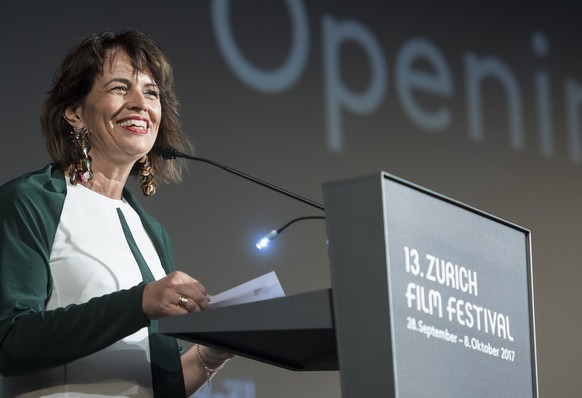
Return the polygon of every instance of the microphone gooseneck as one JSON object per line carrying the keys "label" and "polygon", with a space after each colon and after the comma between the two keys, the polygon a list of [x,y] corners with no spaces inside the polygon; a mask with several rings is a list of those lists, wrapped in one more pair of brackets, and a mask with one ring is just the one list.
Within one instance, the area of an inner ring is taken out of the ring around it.
{"label": "microphone gooseneck", "polygon": [[308,199],[289,191],[274,185],[242,172],[211,160],[183,153],[171,146],[166,144],[157,145],[154,149],[155,153],[163,159],[168,160],[179,158],[183,158],[207,163],[239,176],[260,185],[304,203],[321,210],[325,210],[324,206],[318,203]]}
{"label": "microphone gooseneck", "polygon": [[286,223],[286,224],[279,228],[271,231],[257,242],[255,246],[257,249],[262,250],[266,248],[270,243],[272,241],[282,232],[291,225],[299,221],[311,219],[325,219],[325,216],[302,216],[304,217],[299,217],[292,220]]}

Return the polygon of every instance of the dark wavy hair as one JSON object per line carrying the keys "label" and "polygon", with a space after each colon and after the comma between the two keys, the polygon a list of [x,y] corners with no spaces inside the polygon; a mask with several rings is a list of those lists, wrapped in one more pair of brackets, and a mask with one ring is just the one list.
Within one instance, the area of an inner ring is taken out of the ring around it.
{"label": "dark wavy hair", "polygon": [[[162,118],[155,144],[168,144],[182,151],[190,152],[194,149],[182,130],[179,114],[179,102],[174,90],[173,73],[171,65],[159,46],[140,32],[133,30],[126,30],[118,33],[104,32],[92,35],[82,39],[71,49],[55,72],[52,87],[43,105],[40,118],[42,131],[46,139],[47,148],[52,159],[64,170],[76,160],[68,136],[72,128],[63,116],[67,107],[82,104],[92,88],[97,76],[103,74],[104,61],[111,51],[123,51],[128,55],[136,72],[148,72],[159,87],[162,110]],[[157,177],[166,182],[180,183],[186,163],[180,160],[166,161],[154,154],[149,153],[150,162]],[[140,165],[137,161],[131,173],[136,175]]]}

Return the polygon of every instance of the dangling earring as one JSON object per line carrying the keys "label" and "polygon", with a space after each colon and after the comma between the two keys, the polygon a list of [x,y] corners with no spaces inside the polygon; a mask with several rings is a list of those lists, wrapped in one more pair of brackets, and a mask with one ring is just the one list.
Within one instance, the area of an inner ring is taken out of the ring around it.
{"label": "dangling earring", "polygon": [[146,155],[139,160],[142,165],[138,173],[141,177],[140,184],[142,191],[145,196],[153,196],[156,192],[157,184],[154,179],[154,174],[147,155]]}
{"label": "dangling earring", "polygon": [[87,138],[89,131],[84,127],[74,126],[72,131],[68,134],[72,144],[74,153],[73,158],[78,160],[69,166],[69,179],[71,184],[75,185],[78,183],[84,184],[91,181],[93,177],[93,174],[91,169],[92,159],[89,153],[91,146]]}

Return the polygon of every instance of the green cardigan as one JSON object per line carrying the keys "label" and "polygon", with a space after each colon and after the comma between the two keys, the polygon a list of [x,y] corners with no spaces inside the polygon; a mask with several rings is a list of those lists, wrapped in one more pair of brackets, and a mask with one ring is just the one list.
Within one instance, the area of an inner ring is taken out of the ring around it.
{"label": "green cardigan", "polygon": [[[23,176],[0,187],[0,374],[7,376],[21,374],[66,364],[100,350],[148,325],[142,309],[143,283],[134,287],[91,299],[85,303],[46,311],[45,306],[52,292],[52,280],[49,262],[52,246],[66,195],[66,182],[63,172],[52,163],[41,170]],[[169,273],[174,269],[171,242],[168,235],[158,222],[145,212],[129,191],[124,191],[124,197],[139,215],[145,228],[155,245],[164,270]]]}

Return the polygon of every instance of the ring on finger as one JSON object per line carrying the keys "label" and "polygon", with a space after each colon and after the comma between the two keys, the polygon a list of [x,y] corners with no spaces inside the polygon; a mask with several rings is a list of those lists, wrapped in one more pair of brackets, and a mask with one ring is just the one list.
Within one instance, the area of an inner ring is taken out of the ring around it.
{"label": "ring on finger", "polygon": [[186,309],[186,307],[189,301],[189,298],[181,295],[180,294],[177,305],[179,308]]}

